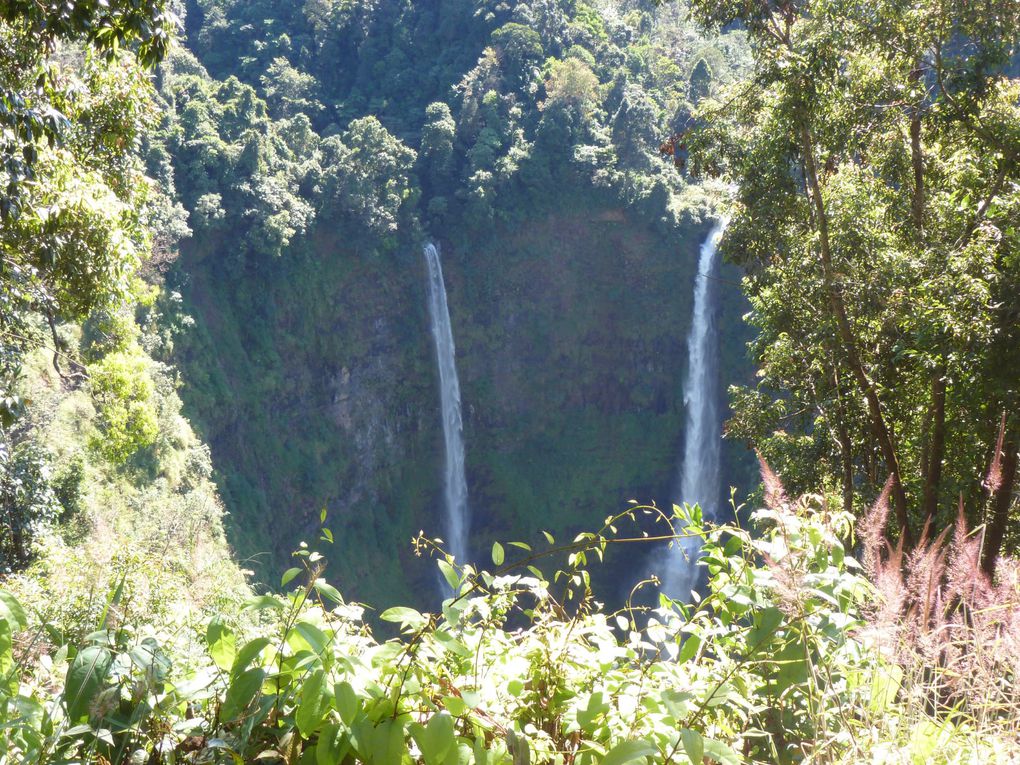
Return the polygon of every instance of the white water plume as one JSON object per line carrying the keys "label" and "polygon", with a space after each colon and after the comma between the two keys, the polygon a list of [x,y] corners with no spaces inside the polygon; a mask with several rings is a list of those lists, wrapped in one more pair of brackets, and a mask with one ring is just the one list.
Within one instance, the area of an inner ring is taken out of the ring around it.
{"label": "white water plume", "polygon": [[[716,303],[715,271],[718,265],[717,248],[729,220],[723,218],[715,224],[701,247],[694,290],[693,317],[687,341],[688,365],[684,382],[685,423],[683,456],[680,464],[679,485],[679,502],[700,506],[704,519],[712,519],[716,516],[720,493],[720,464],[722,421],[718,391],[719,352],[717,329],[715,325]],[[702,541],[696,537],[686,537],[676,541],[663,562],[663,591],[676,599],[687,600],[699,577],[698,559]]]}
{"label": "white water plume", "polygon": [[431,330],[435,345],[440,387],[441,410],[445,451],[444,497],[445,501],[446,539],[448,549],[460,564],[465,563],[467,558],[469,527],[469,516],[460,389],[455,360],[455,349],[446,292],[438,249],[434,244],[428,243],[423,249],[427,264],[429,307]]}

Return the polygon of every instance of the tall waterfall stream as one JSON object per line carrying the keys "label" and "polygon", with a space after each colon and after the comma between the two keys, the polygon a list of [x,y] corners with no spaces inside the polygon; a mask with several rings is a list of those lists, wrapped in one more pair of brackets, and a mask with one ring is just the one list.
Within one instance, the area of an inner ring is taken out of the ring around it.
{"label": "tall waterfall stream", "polygon": [[440,386],[441,411],[445,450],[445,473],[444,490],[447,544],[449,550],[461,564],[467,560],[469,527],[470,523],[466,477],[460,390],[455,359],[455,349],[446,292],[438,249],[430,242],[423,249],[427,264],[429,305],[431,330],[435,345]]}
{"label": "tall waterfall stream", "polygon": [[[684,433],[684,446],[679,475],[679,500],[692,506],[698,503],[706,520],[715,517],[720,496],[720,463],[722,418],[718,396],[719,350],[715,323],[716,303],[715,272],[718,266],[717,249],[728,221],[724,219],[716,223],[701,247],[694,290],[693,318],[687,340],[688,366],[684,381],[685,424]],[[663,591],[678,599],[687,599],[700,576],[696,563],[702,542],[696,536],[678,540],[663,564]]]}

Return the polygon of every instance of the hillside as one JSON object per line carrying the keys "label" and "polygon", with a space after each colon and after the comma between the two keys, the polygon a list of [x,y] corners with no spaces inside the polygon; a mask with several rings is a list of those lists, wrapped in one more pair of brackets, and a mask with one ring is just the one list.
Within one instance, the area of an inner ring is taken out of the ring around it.
{"label": "hillside", "polygon": [[[212,448],[233,544],[264,576],[286,567],[291,548],[314,535],[324,506],[346,551],[334,579],[352,596],[385,603],[432,596],[433,582],[405,542],[421,528],[441,535],[443,461],[436,371],[428,328],[422,244],[441,243],[461,380],[474,553],[483,555],[497,538],[576,532],[635,497],[667,505],[673,500],[683,428],[683,372],[697,249],[706,234],[704,195],[657,154],[657,139],[688,111],[691,71],[708,57],[721,73],[696,87],[717,87],[740,68],[729,52],[741,43],[680,35],[676,13],[579,6],[478,10],[452,2],[432,7],[390,2],[364,10],[346,77],[326,77],[322,57],[355,29],[321,29],[312,11],[256,10],[244,3],[189,6],[187,43],[210,76],[180,56],[167,65],[162,91],[178,114],[163,128],[173,179],[193,223],[170,281],[197,322],[172,357],[183,372],[185,409]],[[748,379],[741,301],[731,273],[721,314],[725,369],[718,390]],[[391,79],[367,80],[365,68],[379,45],[395,45],[388,55],[426,62],[421,84],[389,92]],[[458,43],[456,56],[431,58],[456,18],[478,47]],[[727,464],[730,484],[749,488],[745,447],[732,443]],[[256,59],[224,57],[224,50],[241,44],[261,50]],[[276,92],[284,80],[305,95]],[[338,115],[355,121],[336,136]],[[535,13],[537,33],[518,22]],[[420,32],[393,42],[394,29]],[[388,565],[398,549],[401,567]]]}
{"label": "hillside", "polygon": [[691,0],[301,0],[4,0],[0,14],[0,765],[956,765],[1020,761],[1020,2]]}

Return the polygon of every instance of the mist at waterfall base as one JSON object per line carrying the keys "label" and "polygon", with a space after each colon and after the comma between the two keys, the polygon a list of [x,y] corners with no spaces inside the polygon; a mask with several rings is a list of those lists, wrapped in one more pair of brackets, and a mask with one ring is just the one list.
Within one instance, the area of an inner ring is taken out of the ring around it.
{"label": "mist at waterfall base", "polygon": [[466,476],[460,389],[455,360],[455,348],[445,286],[438,248],[430,242],[423,247],[427,268],[428,300],[431,331],[435,346],[440,390],[440,398],[445,454],[444,489],[444,538],[449,552],[453,554],[460,565],[467,562],[469,528],[470,524]]}
{"label": "mist at waterfall base", "polygon": [[[722,219],[715,224],[701,247],[694,289],[693,316],[687,340],[688,363],[683,385],[685,410],[684,445],[678,476],[677,504],[700,505],[704,520],[716,519],[721,499],[720,466],[722,439],[722,415],[719,397],[719,358],[718,333],[716,324],[717,296],[718,245],[729,221]],[[656,556],[654,571],[661,578],[661,590],[674,599],[688,601],[703,572],[697,564],[702,542],[699,537],[685,537],[674,542],[673,546]],[[676,531],[683,533],[681,520]]]}

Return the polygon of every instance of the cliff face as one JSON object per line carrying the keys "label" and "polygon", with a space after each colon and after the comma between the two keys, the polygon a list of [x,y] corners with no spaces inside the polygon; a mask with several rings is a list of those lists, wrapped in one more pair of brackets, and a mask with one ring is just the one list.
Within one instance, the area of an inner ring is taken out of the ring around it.
{"label": "cliff face", "polygon": [[[661,140],[689,126],[696,103],[740,75],[747,55],[741,32],[705,38],[673,4],[641,10],[622,3],[474,1],[301,3],[192,0],[187,5],[187,46],[164,67],[160,91],[169,115],[149,158],[151,170],[176,191],[193,232],[169,281],[198,322],[176,349],[187,411],[211,445],[235,546],[271,584],[300,540],[315,540],[323,507],[336,540],[329,574],[349,596],[385,605],[436,594],[434,566],[414,556],[409,541],[420,530],[442,534],[443,453],[437,372],[427,310],[424,241],[440,243],[461,386],[474,554],[486,557],[494,539],[533,540],[541,528],[560,536],[593,527],[631,498],[668,504],[675,485],[683,429],[682,384],[697,251],[709,225],[693,222],[713,205],[714,194],[660,153]],[[729,284],[721,330],[724,371],[718,391],[746,373],[737,288]],[[734,462],[725,473],[736,484],[744,478]]]}
{"label": "cliff face", "polygon": [[[323,506],[337,543],[331,552],[331,576],[350,597],[381,603],[434,595],[434,566],[413,556],[409,540],[419,530],[441,535],[443,450],[435,362],[427,315],[424,266],[419,243],[409,236],[392,255],[359,254],[339,232],[319,226],[295,256],[238,274],[225,260],[206,256],[200,237],[184,253],[182,291],[199,327],[178,355],[187,381],[183,398],[211,444],[236,546],[242,559],[268,551],[260,571],[270,583],[287,563],[287,554],[302,540],[314,540]],[[533,540],[543,528],[558,536],[594,527],[631,498],[668,504],[674,483],[683,417],[681,384],[696,254],[706,225],[665,232],[601,193],[579,186],[515,214],[515,221],[486,228],[436,232],[441,245],[462,390],[474,553],[484,557],[495,539]],[[740,366],[739,313],[732,310],[721,321],[730,359]]]}

